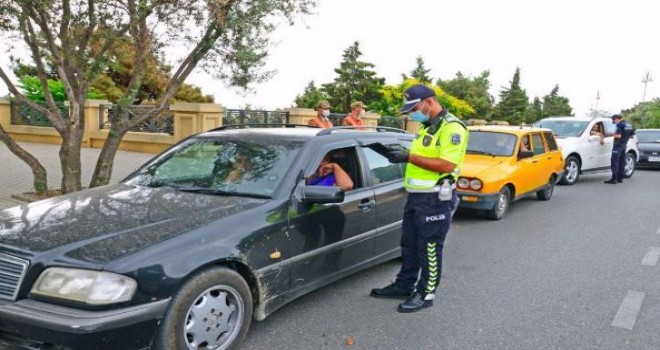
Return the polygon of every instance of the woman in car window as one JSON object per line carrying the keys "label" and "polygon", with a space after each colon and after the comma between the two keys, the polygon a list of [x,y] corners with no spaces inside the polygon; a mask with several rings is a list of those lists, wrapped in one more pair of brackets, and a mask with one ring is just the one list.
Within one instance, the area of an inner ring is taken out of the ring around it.
{"label": "woman in car window", "polygon": [[594,125],[591,130],[590,133],[591,136],[598,136],[600,139],[600,144],[603,145],[604,143],[604,133],[602,129],[601,131],[601,124],[598,123]]}
{"label": "woman in car window", "polygon": [[352,189],[354,185],[352,180],[348,174],[336,163],[331,163],[328,155],[326,155],[319,165],[315,174],[307,179],[306,184],[310,185],[325,186],[336,186],[341,187],[344,191],[348,191]]}

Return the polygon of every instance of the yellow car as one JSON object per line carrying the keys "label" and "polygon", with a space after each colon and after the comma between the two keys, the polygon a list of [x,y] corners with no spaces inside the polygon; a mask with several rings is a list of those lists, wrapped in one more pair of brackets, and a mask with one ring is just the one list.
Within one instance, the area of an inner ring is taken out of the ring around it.
{"label": "yellow car", "polygon": [[464,163],[457,184],[457,189],[460,200],[459,208],[484,210],[489,218],[495,220],[501,220],[509,208],[511,202],[533,193],[541,200],[549,200],[553,194],[554,186],[562,177],[564,166],[564,161],[551,129],[503,126],[475,126],[469,128],[470,134]]}

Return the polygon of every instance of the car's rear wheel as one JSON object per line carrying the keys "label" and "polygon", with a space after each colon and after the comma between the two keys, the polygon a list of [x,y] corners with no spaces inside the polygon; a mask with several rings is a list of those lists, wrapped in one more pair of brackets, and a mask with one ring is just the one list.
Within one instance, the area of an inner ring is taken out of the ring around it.
{"label": "car's rear wheel", "polygon": [[626,178],[631,178],[635,170],[635,157],[633,153],[629,151],[626,155],[625,159],[624,176]]}
{"label": "car's rear wheel", "polygon": [[554,193],[555,177],[551,176],[547,184],[540,190],[536,192],[537,198],[544,201],[548,200],[552,197],[553,191]]}
{"label": "car's rear wheel", "polygon": [[511,192],[508,186],[504,186],[500,191],[498,195],[497,200],[494,206],[491,210],[487,211],[487,217],[492,220],[501,220],[509,208],[511,200]]}
{"label": "car's rear wheel", "polygon": [[180,349],[184,350],[211,349],[216,350],[237,349],[243,341],[251,322],[253,309],[252,298],[249,287],[241,275],[231,269],[220,267],[214,267],[203,271],[193,277],[178,291],[162,321],[155,342],[155,348],[159,350]]}
{"label": "car's rear wheel", "polygon": [[568,156],[565,161],[565,166],[564,173],[560,181],[560,184],[565,185],[572,185],[576,183],[579,177],[580,169],[580,163],[577,157],[573,156]]}

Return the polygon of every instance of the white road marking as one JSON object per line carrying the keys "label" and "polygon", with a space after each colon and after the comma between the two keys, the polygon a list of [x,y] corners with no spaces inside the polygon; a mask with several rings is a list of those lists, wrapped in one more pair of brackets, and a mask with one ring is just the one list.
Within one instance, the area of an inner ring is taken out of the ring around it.
{"label": "white road marking", "polygon": [[615,327],[631,330],[634,328],[645,294],[645,293],[633,291],[628,291],[628,293],[624,299],[611,325]]}
{"label": "white road marking", "polygon": [[656,266],[660,257],[660,248],[658,247],[650,247],[648,251],[644,257],[641,263],[642,265],[647,266]]}
{"label": "white road marking", "polygon": [[660,227],[659,227],[656,233],[659,234],[660,234]]}

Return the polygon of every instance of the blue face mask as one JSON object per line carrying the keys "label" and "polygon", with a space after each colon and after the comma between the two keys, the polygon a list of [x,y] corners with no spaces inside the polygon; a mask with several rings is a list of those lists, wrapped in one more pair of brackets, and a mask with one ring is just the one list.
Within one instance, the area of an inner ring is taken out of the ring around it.
{"label": "blue face mask", "polygon": [[413,112],[410,115],[410,117],[413,121],[423,123],[428,121],[429,119],[429,117],[421,112],[421,111],[418,110]]}

